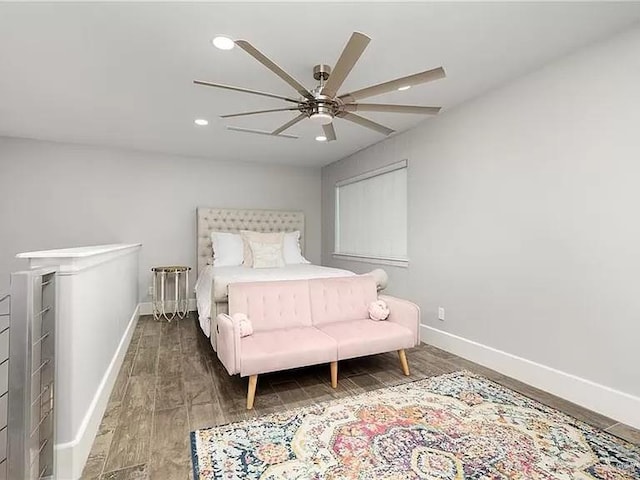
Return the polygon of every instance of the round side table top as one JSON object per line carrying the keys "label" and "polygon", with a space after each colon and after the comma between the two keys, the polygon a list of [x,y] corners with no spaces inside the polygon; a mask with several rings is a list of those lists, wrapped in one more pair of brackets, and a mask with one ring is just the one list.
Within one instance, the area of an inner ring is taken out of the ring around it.
{"label": "round side table top", "polygon": [[189,271],[191,270],[191,267],[185,266],[158,266],[150,268],[153,273],[154,272],[174,273],[178,272],[179,273]]}

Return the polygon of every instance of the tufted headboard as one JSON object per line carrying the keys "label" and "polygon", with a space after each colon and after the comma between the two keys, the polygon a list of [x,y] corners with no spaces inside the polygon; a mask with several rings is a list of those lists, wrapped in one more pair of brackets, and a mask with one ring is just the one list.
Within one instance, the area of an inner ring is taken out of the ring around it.
{"label": "tufted headboard", "polygon": [[242,230],[248,230],[262,232],[286,232],[299,230],[301,232],[300,241],[301,247],[304,253],[304,233],[305,221],[303,212],[296,211],[232,209],[197,207],[197,262],[198,274],[202,271],[206,265],[212,261],[212,245],[210,235],[212,231],[229,232],[236,233]]}

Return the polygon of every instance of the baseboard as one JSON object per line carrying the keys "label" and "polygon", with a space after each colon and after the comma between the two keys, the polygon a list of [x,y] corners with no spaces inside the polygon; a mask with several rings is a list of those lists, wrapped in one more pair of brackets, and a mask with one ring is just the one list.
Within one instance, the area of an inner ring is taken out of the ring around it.
{"label": "baseboard", "polygon": [[113,387],[122,364],[140,315],[140,304],[135,309],[123,336],[85,416],[75,439],[69,442],[55,445],[56,459],[57,480],[75,480],[80,479],[83,469],[90,452],[101,422]]}
{"label": "baseboard", "polygon": [[[150,315],[153,313],[153,309],[152,302],[142,302],[139,304],[140,310],[140,315]],[[196,302],[196,298],[190,298],[188,304],[188,311],[196,311],[197,309]]]}
{"label": "baseboard", "polygon": [[421,325],[421,340],[427,343],[477,363],[596,412],[626,424],[640,429],[640,398],[594,382],[514,355],[426,325]]}

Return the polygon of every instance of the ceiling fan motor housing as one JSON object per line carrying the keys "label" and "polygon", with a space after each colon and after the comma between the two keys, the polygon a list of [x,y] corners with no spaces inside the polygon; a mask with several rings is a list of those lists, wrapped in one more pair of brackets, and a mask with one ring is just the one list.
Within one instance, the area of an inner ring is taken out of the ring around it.
{"label": "ceiling fan motor housing", "polygon": [[319,64],[314,66],[313,71],[313,78],[321,83],[312,93],[316,100],[307,101],[304,110],[308,117],[312,120],[321,125],[326,125],[331,123],[338,110],[337,102],[333,99],[327,96],[321,94],[324,83],[329,77],[331,73],[331,66],[324,64]]}

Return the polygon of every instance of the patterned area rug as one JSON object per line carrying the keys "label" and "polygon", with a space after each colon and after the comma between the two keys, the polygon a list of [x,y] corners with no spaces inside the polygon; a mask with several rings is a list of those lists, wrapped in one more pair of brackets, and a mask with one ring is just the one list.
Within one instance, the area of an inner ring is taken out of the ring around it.
{"label": "patterned area rug", "polygon": [[199,480],[232,479],[400,480],[411,479],[451,480],[466,479],[538,479],[605,480],[640,479],[640,449],[575,419],[467,371],[450,374],[379,390],[279,414],[273,414],[242,422],[191,432],[194,478]]}

